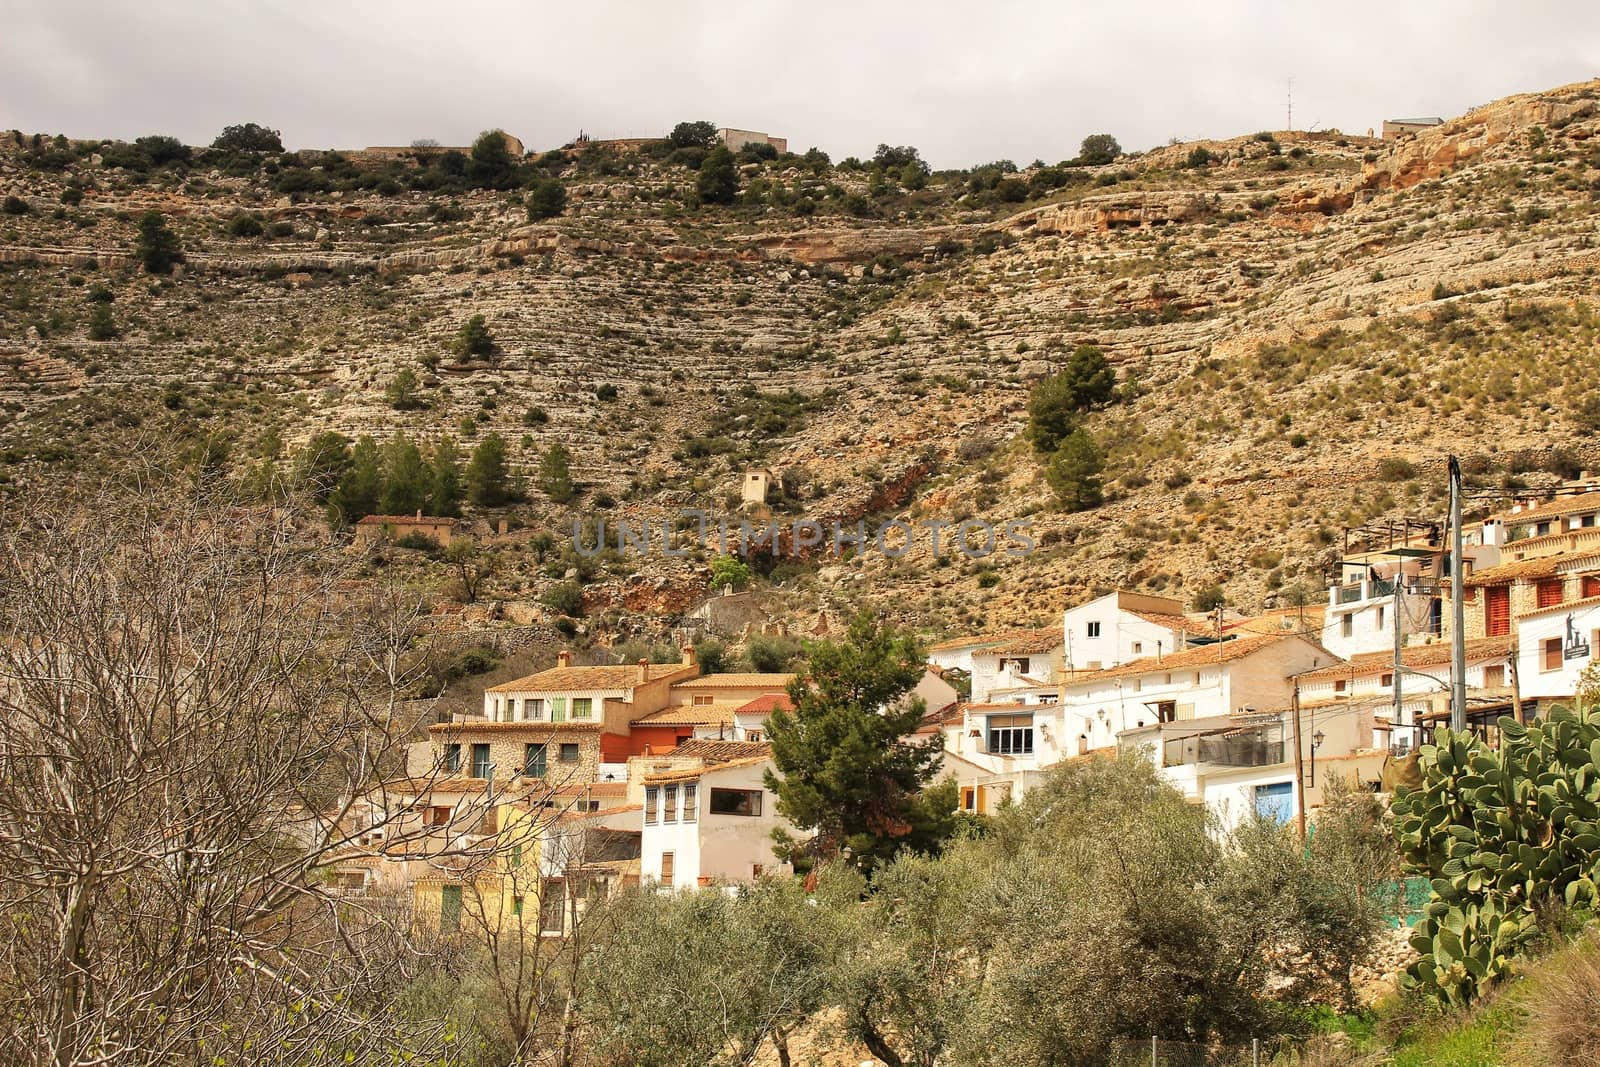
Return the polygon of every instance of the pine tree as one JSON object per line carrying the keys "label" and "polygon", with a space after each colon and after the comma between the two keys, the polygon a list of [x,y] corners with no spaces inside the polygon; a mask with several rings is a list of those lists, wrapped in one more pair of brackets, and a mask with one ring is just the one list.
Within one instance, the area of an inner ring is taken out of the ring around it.
{"label": "pine tree", "polygon": [[384,449],[384,487],[381,506],[384,513],[394,515],[408,515],[420,510],[427,504],[430,476],[417,446],[402,433],[397,432]]}
{"label": "pine tree", "polygon": [[323,431],[313,436],[299,452],[295,466],[296,482],[305,487],[319,503],[328,501],[338,489],[353,464],[349,439],[335,431]]}
{"label": "pine tree", "polygon": [[738,192],[738,179],[734,155],[724,146],[719,145],[708,152],[702,162],[697,179],[697,193],[702,203],[728,204],[734,201]]}
{"label": "pine tree", "polygon": [[1064,438],[1046,468],[1046,478],[1066,511],[1079,512],[1098,506],[1102,501],[1102,484],[1099,476],[1104,468],[1104,460],[1100,449],[1092,436],[1080,426]]}
{"label": "pine tree", "polygon": [[472,357],[493,355],[496,348],[495,341],[487,327],[485,317],[481,314],[475,314],[468,319],[459,330],[453,342],[453,347],[460,360],[465,361]]}
{"label": "pine tree", "polygon": [[340,521],[351,523],[377,511],[382,496],[384,484],[382,456],[379,448],[370,435],[362,435],[356,442],[350,454],[350,464],[330,501],[331,507]]}
{"label": "pine tree", "polygon": [[160,213],[152,211],[141,216],[136,244],[136,253],[148,273],[157,274],[168,274],[175,264],[183,260],[183,255],[178,238],[166,225],[164,217]]}
{"label": "pine tree", "polygon": [[386,400],[393,409],[402,411],[419,409],[425,406],[418,394],[420,383],[414,370],[407,367],[401,369],[387,387],[385,392]]}
{"label": "pine tree", "polygon": [[473,184],[481,188],[502,189],[512,188],[516,183],[516,162],[512,157],[504,133],[498,130],[489,130],[480,135],[472,146],[467,163],[467,174]]}
{"label": "pine tree", "polygon": [[1082,414],[1108,404],[1115,397],[1116,375],[1099,349],[1089,346],[1079,346],[1062,371],[1038,384],[1029,399],[1029,437],[1039,453],[1054,453],[1065,438],[1074,431]]}
{"label": "pine tree", "polygon": [[431,515],[452,517],[459,515],[459,506],[461,498],[461,477],[458,454],[453,439],[446,436],[435,446],[431,459],[428,509]]}
{"label": "pine tree", "polygon": [[[924,701],[910,694],[924,672],[925,654],[917,640],[863,612],[852,621],[844,641],[812,644],[807,672],[788,689],[795,710],[773,712],[767,727],[778,774],[767,773],[767,787],[779,794],[778,810],[797,827],[815,830],[816,840],[804,848],[823,861],[848,846],[863,863],[877,863],[903,850],[934,851],[954,828],[956,799],[952,782],[929,788],[941,765],[943,744],[908,742],[926,712]],[[774,836],[780,853],[796,858],[797,845],[780,830]]]}
{"label": "pine tree", "polygon": [[466,472],[466,481],[469,499],[475,504],[485,507],[495,507],[503,505],[508,499],[508,475],[507,452],[504,440],[496,433],[491,433],[479,443],[474,450]]}
{"label": "pine tree", "polygon": [[563,445],[557,441],[541,460],[538,475],[538,486],[555,504],[568,504],[576,497],[576,491],[571,479],[569,454]]}
{"label": "pine tree", "polygon": [[526,202],[527,215],[530,221],[537,221],[561,215],[566,208],[567,194],[564,186],[558,179],[544,178],[535,183],[530,192]]}

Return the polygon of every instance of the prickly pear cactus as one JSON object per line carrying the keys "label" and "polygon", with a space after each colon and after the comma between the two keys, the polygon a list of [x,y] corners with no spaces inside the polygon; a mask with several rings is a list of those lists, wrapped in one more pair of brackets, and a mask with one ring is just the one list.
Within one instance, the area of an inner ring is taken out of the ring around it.
{"label": "prickly pear cactus", "polygon": [[1410,942],[1422,956],[1409,970],[1407,978],[1449,1004],[1467,1003],[1507,971],[1512,957],[1538,934],[1536,906],[1561,901],[1570,907],[1595,907],[1600,879],[1600,714],[1556,707],[1546,719],[1524,726],[1509,717],[1500,718],[1501,746],[1497,752],[1470,734],[1440,730],[1434,744],[1421,747],[1421,788],[1399,791],[1393,804],[1399,845],[1408,862],[1431,878],[1432,896]]}

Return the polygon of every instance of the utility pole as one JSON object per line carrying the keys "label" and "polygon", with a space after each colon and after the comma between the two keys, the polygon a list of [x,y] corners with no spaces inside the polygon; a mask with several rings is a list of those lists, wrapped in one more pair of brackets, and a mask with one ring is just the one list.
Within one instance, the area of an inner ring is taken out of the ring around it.
{"label": "utility pole", "polygon": [[1401,613],[1403,604],[1401,587],[1403,575],[1403,563],[1402,570],[1396,574],[1393,591],[1394,637],[1393,658],[1393,714],[1392,721],[1395,732],[1406,725],[1403,721],[1404,717],[1402,691],[1402,656],[1403,642]]}
{"label": "utility pole", "polygon": [[1294,681],[1292,704],[1294,723],[1294,738],[1296,781],[1293,793],[1295,804],[1299,839],[1304,843],[1306,832],[1306,818],[1304,793],[1305,785],[1303,765],[1301,713],[1299,681],[1297,676]]}
{"label": "utility pole", "polygon": [[1448,458],[1450,524],[1451,533],[1452,623],[1451,730],[1464,731],[1466,727],[1463,543],[1461,508],[1462,475],[1458,458],[1452,454]]}
{"label": "utility pole", "polygon": [[1287,131],[1293,131],[1292,110],[1292,78],[1288,78],[1287,83]]}

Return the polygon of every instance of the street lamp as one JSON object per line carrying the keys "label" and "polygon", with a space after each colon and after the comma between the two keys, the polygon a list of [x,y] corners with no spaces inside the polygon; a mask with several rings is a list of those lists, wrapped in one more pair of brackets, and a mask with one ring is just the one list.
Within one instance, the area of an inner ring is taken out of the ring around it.
{"label": "street lamp", "polygon": [[1316,753],[1318,749],[1325,740],[1325,735],[1323,731],[1319,729],[1312,734],[1311,743],[1310,782],[1311,787],[1315,789],[1315,765]]}

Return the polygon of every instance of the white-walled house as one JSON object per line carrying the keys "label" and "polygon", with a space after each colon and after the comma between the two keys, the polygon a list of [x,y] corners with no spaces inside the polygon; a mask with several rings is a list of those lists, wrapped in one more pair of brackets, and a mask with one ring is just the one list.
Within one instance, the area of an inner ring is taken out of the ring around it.
{"label": "white-walled house", "polygon": [[1171,654],[1183,650],[1191,636],[1202,638],[1215,632],[1204,622],[1186,617],[1181,602],[1168,598],[1119,590],[1067,610],[1063,617],[1064,669],[1069,672],[1100,671],[1142,658]]}
{"label": "white-walled house", "polygon": [[1270,634],[1245,636],[1190,648],[1173,655],[1147,657],[1087,675],[1069,678],[1062,686],[1062,723],[1068,749],[1086,751],[1115,744],[1120,733],[1164,722],[1175,722],[1285,706],[1291,702],[1294,684],[1290,677],[1336,661],[1332,654],[1304,636]]}
{"label": "white-walled house", "polygon": [[707,885],[746,882],[771,873],[789,873],[791,868],[774,858],[772,831],[780,826],[794,830],[776,811],[777,795],[766,788],[764,776],[774,765],[769,751],[764,754],[643,775],[642,783],[644,800],[641,845],[641,881],[672,889],[689,889]]}
{"label": "white-walled house", "polygon": [[1580,688],[1583,674],[1595,661],[1596,652],[1600,649],[1600,595],[1532,609],[1518,617],[1516,631],[1516,663],[1521,694],[1525,701],[1551,702],[1569,700]]}
{"label": "white-walled house", "polygon": [[1003,690],[1013,694],[1020,692],[1028,695],[1024,702],[1035,703],[1052,702],[1061,671],[1063,640],[1059,629],[1049,627],[1015,634],[1000,644],[972,651],[971,700],[981,703],[994,700],[997,692]]}
{"label": "white-walled house", "polygon": [[1008,639],[1008,634],[962,636],[933,643],[928,646],[928,661],[945,671],[957,671],[970,677],[973,672],[972,657],[976,652],[1004,644]]}

